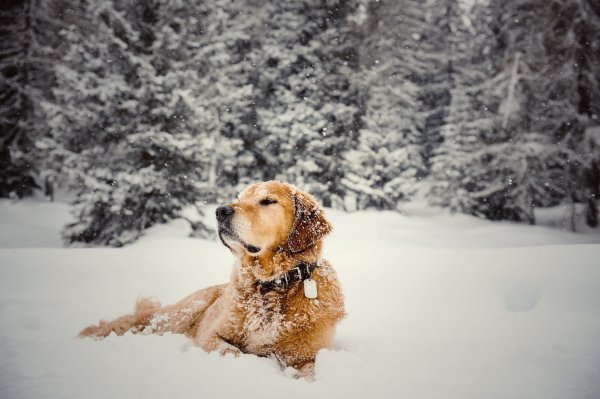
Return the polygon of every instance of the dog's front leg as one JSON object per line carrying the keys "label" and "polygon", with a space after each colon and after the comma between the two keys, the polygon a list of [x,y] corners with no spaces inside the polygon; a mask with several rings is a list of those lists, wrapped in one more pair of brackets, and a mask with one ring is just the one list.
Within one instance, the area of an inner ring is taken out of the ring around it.
{"label": "dog's front leg", "polygon": [[217,333],[213,331],[213,333],[204,334],[200,333],[196,340],[196,341],[199,346],[207,352],[213,352],[218,351],[220,355],[225,356],[223,355],[232,354],[237,357],[242,353],[238,348],[228,342],[224,339]]}
{"label": "dog's front leg", "polygon": [[311,328],[299,330],[292,330],[286,335],[282,336],[276,347],[275,354],[284,367],[290,366],[297,370],[295,377],[300,378],[312,378],[314,372],[316,356],[320,349],[333,347],[333,336],[335,328],[334,322],[327,322],[327,320],[320,320],[320,322]]}
{"label": "dog's front leg", "polygon": [[222,355],[231,354],[237,357],[241,353],[240,349],[233,345],[229,337],[233,336],[234,328],[230,325],[228,309],[223,304],[221,297],[215,304],[207,309],[204,316],[199,325],[194,340],[196,344],[209,353],[217,351]]}

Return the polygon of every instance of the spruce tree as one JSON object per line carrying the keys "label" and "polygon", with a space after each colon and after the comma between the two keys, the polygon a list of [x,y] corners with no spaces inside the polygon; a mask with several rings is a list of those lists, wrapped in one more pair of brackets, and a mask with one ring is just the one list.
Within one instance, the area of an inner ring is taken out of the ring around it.
{"label": "spruce tree", "polygon": [[576,103],[577,92],[571,89],[576,85],[570,34],[561,20],[561,14],[555,4],[534,0],[523,0],[516,3],[493,3],[493,25],[498,43],[498,62],[494,67],[496,73],[492,80],[498,97],[496,105],[499,118],[494,129],[494,135],[487,138],[490,145],[486,150],[490,167],[496,172],[488,175],[489,186],[485,198],[489,205],[485,215],[492,219],[509,219],[535,222],[534,207],[539,206],[553,206],[563,201],[570,202],[577,201],[578,196],[575,170],[581,167],[581,160],[576,150],[577,142],[581,140],[582,126],[577,115]]}
{"label": "spruce tree", "polygon": [[565,13],[570,20],[568,25],[575,39],[572,45],[575,50],[575,66],[577,75],[578,109],[580,119],[586,126],[586,133],[579,146],[579,152],[583,155],[582,168],[579,173],[586,210],[586,221],[589,226],[596,227],[599,223],[599,207],[598,202],[600,198],[600,149],[597,135],[600,128],[600,6],[597,2],[590,0],[578,2],[571,2],[571,13]]}
{"label": "spruce tree", "polygon": [[52,62],[57,60],[56,52],[57,38],[56,34],[63,26],[61,11],[65,7],[62,1],[55,0],[22,0],[18,1],[4,1],[0,10],[0,197],[21,197],[32,194],[34,190],[44,186],[44,172],[40,167],[35,143],[46,134],[45,119],[40,111],[40,104],[48,97],[53,78],[51,71]]}
{"label": "spruce tree", "polygon": [[414,195],[419,180],[425,171],[421,150],[421,134],[424,127],[422,115],[418,101],[419,89],[413,81],[420,66],[415,54],[419,51],[417,44],[425,17],[417,3],[409,1],[387,1],[378,3],[370,3],[369,19],[363,22],[363,29],[367,30],[361,54],[361,66],[364,70],[359,76],[364,94],[364,109],[363,124],[356,146],[348,155],[352,159],[354,168],[346,178],[346,184],[353,185],[360,208],[371,206],[381,208],[394,209],[400,201],[408,200]]}
{"label": "spruce tree", "polygon": [[[199,23],[187,15],[185,8],[159,2],[140,5],[135,3],[85,2],[77,9],[79,23],[63,33],[68,47],[64,64],[57,67],[58,86],[54,93],[57,101],[46,106],[53,135],[54,154],[65,159],[57,173],[69,175],[69,180],[78,193],[74,209],[75,221],[64,230],[66,241],[105,244],[119,246],[135,240],[148,227],[177,216],[182,208],[199,200],[198,181],[209,164],[205,150],[208,134],[189,128],[187,115],[197,112],[182,94],[187,86],[190,71],[185,66],[187,52],[181,51],[182,42],[196,39],[194,29],[198,29]],[[194,222],[194,226],[207,233],[208,227]]]}
{"label": "spruce tree", "polygon": [[344,191],[338,182],[343,173],[344,167],[341,159],[356,137],[359,110],[356,105],[357,92],[350,79],[353,60],[353,44],[347,41],[349,32],[342,30],[346,12],[343,2],[324,2],[316,0],[286,1],[266,3],[263,9],[264,26],[259,37],[262,45],[254,54],[253,61],[260,72],[257,84],[260,90],[257,100],[257,121],[263,134],[255,144],[260,151],[266,178],[275,178],[295,183],[308,189],[323,200],[325,205],[343,207]]}

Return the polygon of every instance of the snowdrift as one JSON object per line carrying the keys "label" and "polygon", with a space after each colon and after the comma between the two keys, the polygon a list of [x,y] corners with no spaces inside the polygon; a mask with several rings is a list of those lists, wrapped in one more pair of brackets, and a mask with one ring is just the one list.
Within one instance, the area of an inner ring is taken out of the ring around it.
{"label": "snowdrift", "polygon": [[[122,249],[88,248],[64,249],[43,232],[44,219],[53,225],[64,216],[66,208],[13,205],[0,203],[0,237],[23,236],[0,249],[0,394],[1,398],[104,398],[108,397],[185,398],[259,398],[365,398],[598,398],[600,387],[600,244],[582,244],[597,241],[597,236],[572,234],[546,228],[489,223],[462,216],[403,216],[389,213],[363,212],[352,214],[330,213],[336,230],[326,242],[325,255],[334,263],[345,291],[348,315],[338,329],[335,349],[319,353],[314,381],[294,380],[272,360],[248,355],[237,358],[207,354],[179,335],[109,337],[102,341],[75,339],[79,329],[102,318],[111,318],[130,311],[138,295],[155,295],[165,304],[179,299],[198,288],[227,281],[232,259],[219,243],[186,238],[186,225],[180,221],[156,228],[138,243]],[[46,231],[56,235],[58,227],[46,226]]]}

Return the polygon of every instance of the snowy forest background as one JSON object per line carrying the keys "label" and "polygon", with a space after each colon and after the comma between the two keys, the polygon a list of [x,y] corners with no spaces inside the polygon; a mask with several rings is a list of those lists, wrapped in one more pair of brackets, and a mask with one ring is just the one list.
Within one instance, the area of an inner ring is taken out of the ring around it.
{"label": "snowy forest background", "polygon": [[[416,200],[493,220],[509,220],[535,223],[534,208],[569,204],[584,207],[587,224],[597,227],[600,179],[600,3],[596,0],[351,0],[213,0],[209,1],[127,0],[77,1],[59,0],[3,0],[0,13],[0,197],[22,198],[40,192],[51,198],[65,188],[74,194],[74,221],[63,229],[65,240],[119,246],[135,240],[146,228],[179,216],[187,206],[229,201],[240,187],[257,180],[280,179],[308,189],[327,206],[342,209],[398,209],[403,202]],[[190,220],[199,236],[211,230],[199,220]]]}

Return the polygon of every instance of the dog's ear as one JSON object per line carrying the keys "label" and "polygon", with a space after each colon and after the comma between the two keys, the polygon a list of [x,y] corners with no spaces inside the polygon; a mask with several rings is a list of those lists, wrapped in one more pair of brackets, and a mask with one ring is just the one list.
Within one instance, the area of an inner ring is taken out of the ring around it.
{"label": "dog's ear", "polygon": [[322,209],[317,204],[315,200],[311,197],[301,193],[297,193],[293,196],[295,208],[295,217],[292,229],[288,237],[288,250],[293,253],[301,251],[312,245],[322,238],[332,230],[332,226],[326,218]]}

